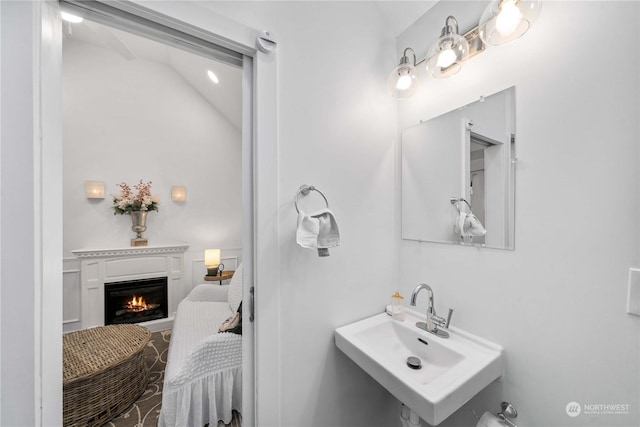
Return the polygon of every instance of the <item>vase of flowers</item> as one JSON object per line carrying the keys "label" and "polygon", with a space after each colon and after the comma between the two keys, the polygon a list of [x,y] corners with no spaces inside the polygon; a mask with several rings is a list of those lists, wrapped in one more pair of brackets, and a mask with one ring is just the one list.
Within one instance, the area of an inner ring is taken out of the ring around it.
{"label": "vase of flowers", "polygon": [[131,216],[132,222],[132,229],[136,234],[136,238],[131,239],[131,246],[146,246],[148,243],[147,239],[142,237],[142,232],[146,231],[146,222],[148,211],[158,211],[159,197],[151,194],[151,181],[146,183],[141,179],[138,184],[134,185],[134,189],[138,191],[135,195],[129,185],[124,182],[119,184],[120,192],[118,195],[113,195],[113,204],[114,214],[127,214]]}

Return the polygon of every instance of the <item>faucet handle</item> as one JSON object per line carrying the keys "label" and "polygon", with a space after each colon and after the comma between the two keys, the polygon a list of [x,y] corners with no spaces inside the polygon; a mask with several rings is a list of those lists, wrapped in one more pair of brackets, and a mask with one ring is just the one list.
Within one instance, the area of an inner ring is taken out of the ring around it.
{"label": "faucet handle", "polygon": [[449,310],[445,326],[443,327],[448,328],[449,328],[450,323],[452,316],[454,310],[451,308],[449,308]]}

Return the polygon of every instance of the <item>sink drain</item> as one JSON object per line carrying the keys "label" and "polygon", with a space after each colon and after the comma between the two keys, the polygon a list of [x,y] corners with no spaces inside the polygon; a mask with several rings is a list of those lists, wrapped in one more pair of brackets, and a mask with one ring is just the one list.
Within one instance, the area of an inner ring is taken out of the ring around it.
{"label": "sink drain", "polygon": [[418,357],[410,356],[407,359],[407,366],[415,370],[421,369],[422,366],[421,361]]}

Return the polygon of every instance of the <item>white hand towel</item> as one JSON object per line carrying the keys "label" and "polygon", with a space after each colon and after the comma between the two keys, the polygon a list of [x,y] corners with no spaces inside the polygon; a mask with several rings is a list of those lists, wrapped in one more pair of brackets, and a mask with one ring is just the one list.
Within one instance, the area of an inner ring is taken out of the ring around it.
{"label": "white hand towel", "polygon": [[468,235],[473,236],[483,236],[486,234],[486,230],[476,216],[472,213],[467,215],[467,221],[465,221],[465,225]]}
{"label": "white hand towel", "polygon": [[464,231],[464,226],[467,214],[464,212],[459,212],[455,222],[454,225],[454,231],[457,235],[464,236],[465,236]]}
{"label": "white hand towel", "polygon": [[458,216],[454,225],[454,229],[456,233],[463,237],[466,236],[482,236],[486,234],[486,231],[476,216],[472,213],[460,212]]}
{"label": "white hand towel", "polygon": [[308,215],[301,210],[298,215],[298,226],[296,236],[297,242],[301,247],[308,248],[318,248],[318,256],[329,256],[328,248],[335,247],[340,245],[340,239],[338,227],[333,213],[328,209],[323,209]]}
{"label": "white hand towel", "polygon": [[301,211],[298,213],[296,239],[298,244],[304,248],[317,248],[317,240],[319,232],[319,220],[304,213]]}

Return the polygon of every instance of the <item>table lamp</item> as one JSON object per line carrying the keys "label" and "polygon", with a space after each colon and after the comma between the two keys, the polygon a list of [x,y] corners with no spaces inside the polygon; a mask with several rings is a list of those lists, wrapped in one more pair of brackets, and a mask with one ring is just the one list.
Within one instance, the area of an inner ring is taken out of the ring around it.
{"label": "table lamp", "polygon": [[218,275],[219,270],[218,268],[220,264],[220,249],[205,249],[205,264],[207,268],[207,276],[209,277]]}

